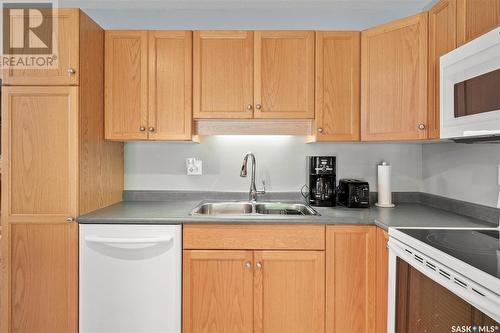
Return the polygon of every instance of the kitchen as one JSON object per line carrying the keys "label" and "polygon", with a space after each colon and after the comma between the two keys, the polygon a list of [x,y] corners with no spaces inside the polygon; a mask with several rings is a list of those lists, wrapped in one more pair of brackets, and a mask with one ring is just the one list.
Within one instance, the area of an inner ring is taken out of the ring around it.
{"label": "kitchen", "polygon": [[500,308],[500,145],[500,76],[500,0],[328,1],[190,1],[142,2],[60,0],[37,5],[13,1],[3,4],[3,58],[18,60],[40,54],[55,60],[38,67],[2,62],[1,217],[0,332],[426,332],[499,332]]}

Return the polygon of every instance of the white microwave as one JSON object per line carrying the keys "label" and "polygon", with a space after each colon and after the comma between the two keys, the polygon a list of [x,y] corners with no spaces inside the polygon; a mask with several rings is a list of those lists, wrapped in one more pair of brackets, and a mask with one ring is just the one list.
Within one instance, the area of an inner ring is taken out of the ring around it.
{"label": "white microwave", "polygon": [[500,138],[500,27],[489,32],[463,45],[440,58],[440,138],[445,139],[463,139],[479,137],[487,138],[491,137]]}

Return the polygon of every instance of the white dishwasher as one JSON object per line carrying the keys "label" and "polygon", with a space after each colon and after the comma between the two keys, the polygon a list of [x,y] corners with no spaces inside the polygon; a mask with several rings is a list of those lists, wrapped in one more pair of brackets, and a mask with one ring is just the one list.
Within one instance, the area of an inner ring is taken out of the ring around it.
{"label": "white dishwasher", "polygon": [[182,230],[180,225],[135,225],[113,224],[80,224],[79,281],[79,333],[181,333],[181,328]]}

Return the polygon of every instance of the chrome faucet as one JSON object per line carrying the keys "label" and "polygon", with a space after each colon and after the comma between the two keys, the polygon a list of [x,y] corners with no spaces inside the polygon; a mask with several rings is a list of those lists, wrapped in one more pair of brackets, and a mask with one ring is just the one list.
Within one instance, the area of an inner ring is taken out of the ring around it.
{"label": "chrome faucet", "polygon": [[243,163],[240,174],[241,177],[246,177],[247,175],[247,165],[249,155],[251,158],[252,166],[251,177],[251,181],[249,193],[249,201],[256,201],[257,199],[257,195],[260,194],[265,194],[265,185],[264,181],[262,182],[264,187],[262,191],[258,191],[256,187],[255,180],[256,162],[254,154],[252,152],[248,152],[245,156],[243,162]]}

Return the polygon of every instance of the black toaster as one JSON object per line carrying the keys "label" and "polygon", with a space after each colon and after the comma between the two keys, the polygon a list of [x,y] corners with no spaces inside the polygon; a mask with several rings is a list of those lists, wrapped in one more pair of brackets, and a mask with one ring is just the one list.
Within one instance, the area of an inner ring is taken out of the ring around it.
{"label": "black toaster", "polygon": [[370,204],[370,195],[369,186],[368,182],[363,181],[354,179],[340,179],[338,188],[337,189],[337,203],[343,206],[350,208],[368,208]]}

